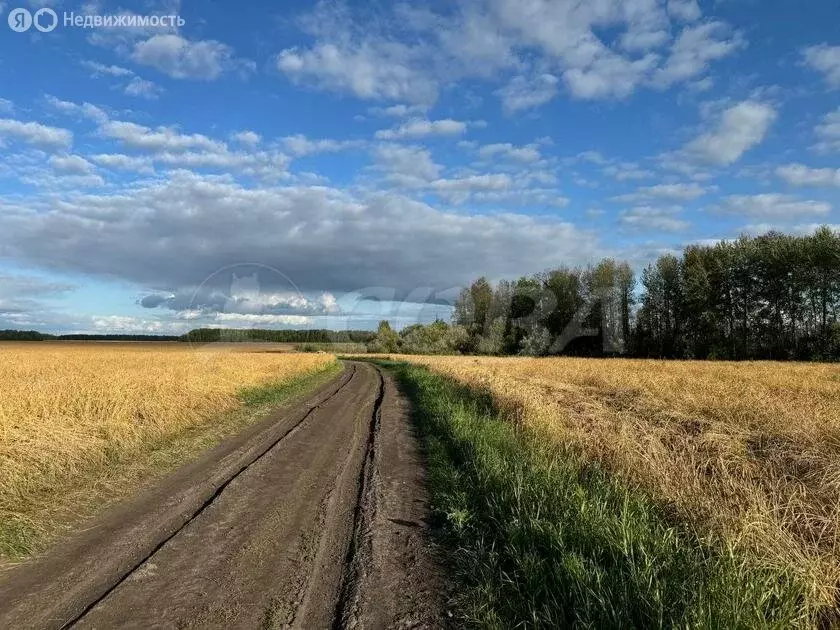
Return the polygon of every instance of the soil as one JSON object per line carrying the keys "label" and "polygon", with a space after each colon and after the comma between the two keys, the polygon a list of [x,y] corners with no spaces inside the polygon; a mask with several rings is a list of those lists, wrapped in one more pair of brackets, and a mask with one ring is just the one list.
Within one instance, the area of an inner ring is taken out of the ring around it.
{"label": "soil", "polygon": [[253,426],[139,495],[107,512],[41,556],[0,574],[0,628],[435,628],[443,625],[439,568],[428,540],[428,507],[422,458],[410,420],[409,408],[389,375],[369,363],[348,362],[342,375],[313,393],[306,401]]}

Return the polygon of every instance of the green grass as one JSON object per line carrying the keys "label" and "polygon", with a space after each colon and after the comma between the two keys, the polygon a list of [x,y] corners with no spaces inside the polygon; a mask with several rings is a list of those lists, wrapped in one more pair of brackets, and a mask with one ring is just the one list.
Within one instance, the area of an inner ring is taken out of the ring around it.
{"label": "green grass", "polygon": [[488,628],[605,628],[785,628],[817,625],[806,607],[804,589],[792,576],[752,565],[723,547],[704,542],[676,520],[672,512],[639,490],[630,487],[540,433],[517,426],[499,414],[488,395],[470,390],[420,367],[391,363],[403,388],[414,404],[416,422],[425,445],[436,536],[455,586],[455,608],[458,625]]}
{"label": "green grass", "polygon": [[278,407],[289,406],[341,372],[343,366],[336,360],[322,369],[279,383],[271,383],[241,391],[239,395],[243,403],[240,408],[210,421],[155,442],[145,444],[142,448],[127,454],[117,451],[102,465],[79,472],[78,476],[68,480],[65,486],[32,498],[14,517],[0,518],[0,568],[4,563],[21,561],[45,548],[48,544],[94,515],[108,505],[135,493],[179,467],[197,458],[204,452],[263,418]]}

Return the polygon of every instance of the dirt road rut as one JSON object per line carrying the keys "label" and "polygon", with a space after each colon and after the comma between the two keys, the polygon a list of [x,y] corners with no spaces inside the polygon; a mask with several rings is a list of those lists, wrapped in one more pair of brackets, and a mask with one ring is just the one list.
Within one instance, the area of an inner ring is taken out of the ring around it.
{"label": "dirt road rut", "polygon": [[423,468],[405,404],[389,375],[370,364],[349,362],[340,378],[320,389],[301,405],[270,418],[214,450],[135,499],[116,508],[44,556],[0,575],[0,628],[428,628],[440,626],[439,575],[428,546]]}

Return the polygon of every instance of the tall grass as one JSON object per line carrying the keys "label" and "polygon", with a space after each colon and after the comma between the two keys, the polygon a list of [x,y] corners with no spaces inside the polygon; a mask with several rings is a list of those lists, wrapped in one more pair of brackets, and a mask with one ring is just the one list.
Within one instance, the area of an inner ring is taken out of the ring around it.
{"label": "tall grass", "polygon": [[[191,432],[194,446],[207,446],[206,435],[222,435],[213,425],[244,404],[282,398],[283,386],[305,376],[338,368],[333,355],[240,352],[236,350],[197,349],[176,345],[76,344],[0,344],[0,491],[0,556],[21,556],[33,552],[52,528],[59,511],[75,513],[82,509],[68,503],[67,494],[74,494],[74,504],[88,501],[77,490],[95,494],[116,483],[125,468],[135,465],[139,456]],[[179,443],[179,457],[188,455],[184,443]],[[167,459],[167,465],[177,465],[158,452],[156,460]],[[144,471],[137,469],[132,473],[141,478]]]}
{"label": "tall grass", "polygon": [[717,628],[806,627],[816,622],[815,612],[807,607],[807,589],[795,572],[753,564],[726,546],[700,539],[661,503],[639,489],[627,485],[573,449],[566,448],[542,428],[519,426],[485,394],[416,366],[398,367],[399,379],[413,401],[428,457],[433,507],[449,567],[457,583],[459,623],[491,628],[542,627],[686,627]]}
{"label": "tall grass", "polygon": [[402,357],[472,387],[489,392],[506,414],[525,426],[542,429],[547,439],[581,454],[630,486],[638,487],[676,511],[701,539],[720,540],[755,564],[796,574],[806,586],[806,599],[811,609],[821,609],[840,625],[840,450],[840,365],[757,362],[706,362],[556,358],[542,359],[472,357]]}

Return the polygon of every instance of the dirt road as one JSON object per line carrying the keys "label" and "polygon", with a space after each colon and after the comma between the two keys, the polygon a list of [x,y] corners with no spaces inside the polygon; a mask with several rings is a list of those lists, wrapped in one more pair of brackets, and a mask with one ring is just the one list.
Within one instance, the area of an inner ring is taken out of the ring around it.
{"label": "dirt road", "polygon": [[366,363],[348,363],[342,376],[314,393],[307,401],[250,428],[136,498],[112,510],[44,556],[0,575],[0,628],[338,628],[439,627],[438,574],[427,544],[425,495],[421,460],[408,418],[407,407],[388,374]]}

